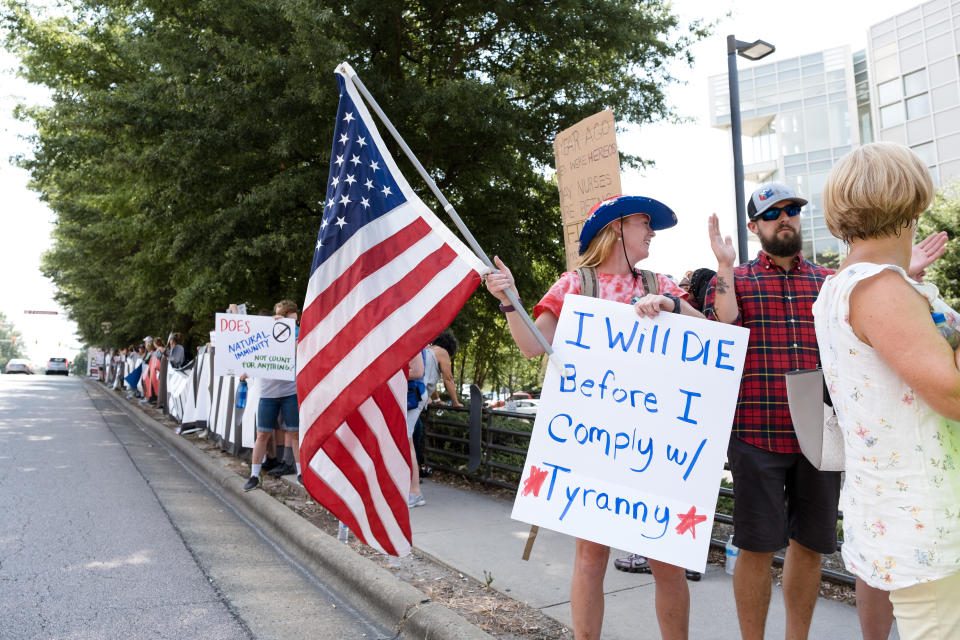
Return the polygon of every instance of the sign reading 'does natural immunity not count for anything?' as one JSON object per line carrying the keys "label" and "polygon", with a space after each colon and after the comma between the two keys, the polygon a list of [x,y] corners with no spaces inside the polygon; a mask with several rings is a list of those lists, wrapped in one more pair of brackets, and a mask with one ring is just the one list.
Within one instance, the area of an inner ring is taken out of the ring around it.
{"label": "sign reading 'does natural immunity not count for anything?'", "polygon": [[640,318],[630,305],[569,294],[565,299],[552,344],[559,366],[549,366],[526,460],[512,514],[515,519],[699,571],[705,567],[722,469],[736,404],[749,333],[745,328],[664,312],[654,319]]}
{"label": "sign reading 'does natural immunity not count for anything?'", "polygon": [[295,380],[296,371],[296,325],[294,320],[285,318],[275,319],[270,316],[258,316],[217,313],[214,337],[215,350],[214,367],[215,375],[220,376],[246,374],[251,377],[265,379]]}

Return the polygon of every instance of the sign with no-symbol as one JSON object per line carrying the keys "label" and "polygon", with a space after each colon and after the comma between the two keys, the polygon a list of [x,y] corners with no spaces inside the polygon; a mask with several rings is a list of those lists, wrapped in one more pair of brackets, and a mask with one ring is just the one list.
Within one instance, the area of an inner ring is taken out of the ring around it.
{"label": "sign with no-symbol", "polygon": [[295,380],[296,327],[294,320],[285,318],[278,319],[268,316],[256,316],[219,312],[216,316],[216,326],[213,337],[215,346],[214,371],[216,376],[237,375],[245,373],[250,377],[289,380]]}
{"label": "sign with no-symbol", "polygon": [[744,328],[663,312],[654,320],[638,317],[631,305],[567,294],[552,344],[560,366],[549,366],[513,513],[512,518],[698,571],[704,571],[724,460],[736,405],[749,332]]}

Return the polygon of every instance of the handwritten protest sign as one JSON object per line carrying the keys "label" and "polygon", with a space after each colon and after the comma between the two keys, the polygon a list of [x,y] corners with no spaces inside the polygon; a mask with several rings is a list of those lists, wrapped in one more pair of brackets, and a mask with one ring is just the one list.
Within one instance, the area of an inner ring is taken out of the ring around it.
{"label": "handwritten protest sign", "polygon": [[295,355],[296,349],[296,325],[294,320],[286,318],[275,320],[270,316],[254,316],[219,312],[216,316],[214,372],[216,376],[239,375],[244,373],[254,378],[269,379],[294,380],[296,369]]}
{"label": "handwritten protest sign", "polygon": [[554,141],[554,147],[567,265],[567,270],[572,270],[574,261],[578,255],[579,234],[583,224],[593,206],[604,199],[621,194],[620,169],[615,130],[615,121],[612,111],[608,109],[583,120],[558,134]]}
{"label": "handwritten protest sign", "polygon": [[630,305],[580,296],[566,295],[552,345],[563,366],[548,369],[521,482],[512,513],[512,518],[703,572],[705,567],[719,485],[739,388],[749,331],[740,327],[661,312],[654,321],[639,317]]}

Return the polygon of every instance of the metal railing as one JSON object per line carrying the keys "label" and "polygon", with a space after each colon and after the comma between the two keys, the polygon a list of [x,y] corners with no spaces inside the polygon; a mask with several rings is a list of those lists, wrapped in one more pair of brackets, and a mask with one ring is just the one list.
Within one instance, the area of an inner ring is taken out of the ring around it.
{"label": "metal railing", "polygon": [[[503,410],[483,408],[478,418],[471,420],[469,408],[432,405],[422,415],[424,427],[424,450],[427,463],[434,468],[469,478],[487,485],[516,491],[519,485],[535,416]],[[851,575],[822,567],[822,578],[838,583],[853,584],[855,580]],[[718,511],[715,515],[715,521],[733,527],[732,515]],[[719,497],[735,500],[733,488],[720,487]],[[711,538],[711,547],[724,548],[727,541]],[[781,567],[785,558],[775,553],[774,564]],[[480,451],[471,451],[471,440],[479,445]],[[838,540],[838,549],[842,542]]]}

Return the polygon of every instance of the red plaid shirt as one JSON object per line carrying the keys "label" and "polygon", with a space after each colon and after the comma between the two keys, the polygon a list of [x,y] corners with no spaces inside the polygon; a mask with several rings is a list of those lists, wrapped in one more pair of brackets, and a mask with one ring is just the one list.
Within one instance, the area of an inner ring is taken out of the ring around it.
{"label": "red plaid shirt", "polygon": [[[751,329],[732,434],[751,445],[770,451],[785,453],[800,453],[787,402],[784,373],[790,370],[813,368],[818,365],[819,357],[812,308],[825,278],[835,271],[811,263],[797,255],[790,271],[786,272],[761,250],[756,259],[734,268],[734,284],[739,314],[733,324]],[[704,313],[708,319],[715,320],[715,277],[706,292]]]}

